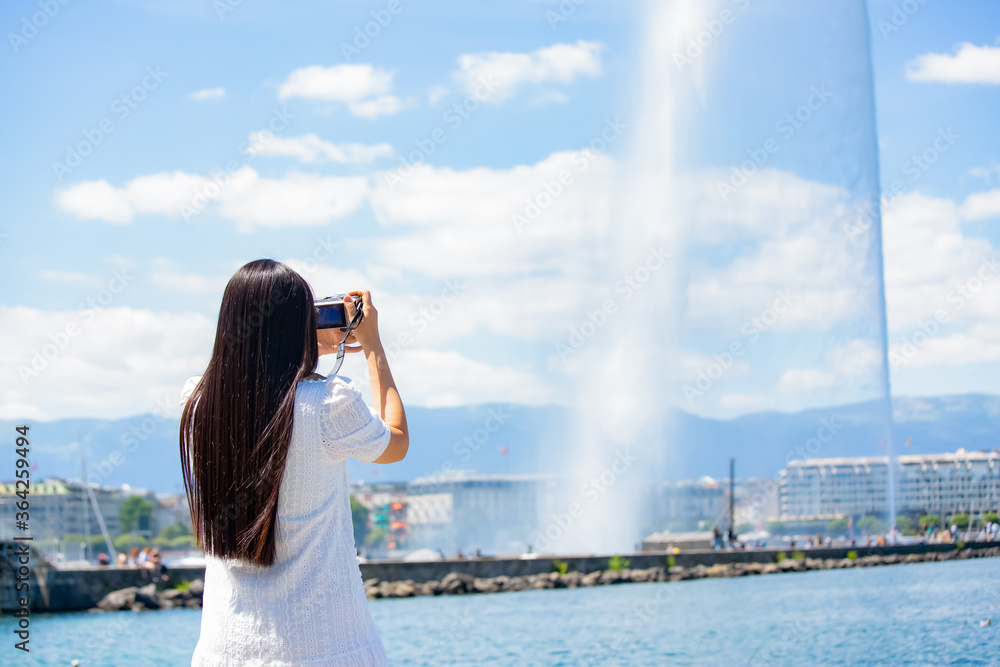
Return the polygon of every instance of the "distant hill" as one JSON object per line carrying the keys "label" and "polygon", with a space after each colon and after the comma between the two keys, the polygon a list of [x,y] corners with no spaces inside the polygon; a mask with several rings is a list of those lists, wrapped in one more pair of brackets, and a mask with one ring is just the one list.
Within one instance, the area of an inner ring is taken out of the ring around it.
{"label": "distant hill", "polygon": [[[409,453],[405,461],[385,466],[349,462],[352,478],[368,481],[405,481],[451,469],[468,469],[483,473],[559,473],[575,453],[568,426],[575,417],[565,408],[483,405],[458,408],[408,408],[407,413],[412,436]],[[858,404],[789,414],[773,412],[759,413],[725,421],[706,419],[678,411],[674,416],[675,428],[663,446],[665,454],[662,470],[646,469],[645,475],[667,479],[728,475],[728,457],[737,457],[737,477],[774,475],[790,457],[817,456],[873,456],[885,453],[873,431],[873,406]],[[182,492],[176,422],[145,414],[118,420],[68,419],[30,424],[33,479],[49,476],[80,477],[79,442],[85,445],[90,475],[113,487],[125,483],[159,492]],[[1000,396],[974,394],[944,397],[899,397],[894,400],[894,440],[897,453],[938,453],[963,447],[972,450],[1000,448]],[[0,479],[12,478],[14,451],[8,444],[0,457]],[[832,420],[837,432],[825,443],[814,442],[823,419]],[[6,441],[12,444],[15,422],[0,421]],[[487,431],[500,420],[504,423],[492,432]],[[912,446],[903,446],[912,437]]]}

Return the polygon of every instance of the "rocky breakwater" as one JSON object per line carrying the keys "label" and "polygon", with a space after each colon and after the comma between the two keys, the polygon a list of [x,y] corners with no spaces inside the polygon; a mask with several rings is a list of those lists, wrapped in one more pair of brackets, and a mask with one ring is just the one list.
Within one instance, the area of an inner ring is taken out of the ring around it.
{"label": "rocky breakwater", "polygon": [[202,598],[204,590],[204,582],[199,579],[193,581],[182,587],[162,589],[157,589],[156,584],[152,583],[141,587],[132,586],[109,593],[97,603],[97,606],[87,611],[93,613],[128,610],[139,611],[161,609],[184,608],[200,609],[202,605]]}
{"label": "rocky breakwater", "polygon": [[769,563],[752,562],[707,565],[699,564],[691,567],[669,566],[669,558],[665,565],[642,569],[599,570],[586,573],[576,572],[554,572],[520,576],[501,576],[489,578],[478,578],[466,573],[452,572],[441,579],[419,583],[409,580],[397,581],[365,580],[364,587],[368,599],[442,595],[475,594],[544,589],[573,588],[626,583],[672,582],[708,578],[731,577],[852,568],[1000,556],[1000,546],[986,549],[969,549],[926,553],[874,555],[836,559],[776,557],[776,561]]}

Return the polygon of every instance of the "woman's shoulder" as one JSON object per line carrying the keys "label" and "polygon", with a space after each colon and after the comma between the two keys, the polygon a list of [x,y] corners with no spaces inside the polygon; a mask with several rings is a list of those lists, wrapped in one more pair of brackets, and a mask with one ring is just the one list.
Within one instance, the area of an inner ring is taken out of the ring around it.
{"label": "woman's shoulder", "polygon": [[337,375],[324,376],[314,373],[299,381],[299,394],[306,388],[313,388],[317,390],[311,393],[314,401],[327,407],[332,407],[342,404],[346,405],[356,400],[360,393],[349,378]]}

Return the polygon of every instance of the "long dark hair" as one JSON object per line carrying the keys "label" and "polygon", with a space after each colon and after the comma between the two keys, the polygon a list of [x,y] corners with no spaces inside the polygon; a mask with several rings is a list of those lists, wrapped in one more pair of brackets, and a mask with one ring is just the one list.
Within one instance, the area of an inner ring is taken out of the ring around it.
{"label": "long dark hair", "polygon": [[242,266],[227,283],[222,300],[213,352],[207,368],[184,407],[180,424],[180,450],[183,475],[196,543],[206,553],[222,558],[234,558],[263,566],[275,563],[278,496],[292,431],[296,382],[315,370],[318,359],[314,302],[309,284],[291,268],[274,260],[260,259]]}

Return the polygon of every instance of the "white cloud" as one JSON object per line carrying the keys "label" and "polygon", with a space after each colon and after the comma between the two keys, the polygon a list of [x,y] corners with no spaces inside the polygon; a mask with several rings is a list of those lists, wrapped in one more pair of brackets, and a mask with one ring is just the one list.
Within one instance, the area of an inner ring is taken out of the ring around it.
{"label": "white cloud", "polygon": [[444,98],[450,91],[448,87],[440,85],[433,85],[428,92],[428,101],[429,105],[433,106],[437,104],[437,102]]}
{"label": "white cloud", "polygon": [[994,189],[987,192],[973,194],[967,198],[962,208],[962,214],[965,219],[972,220],[980,220],[1000,217],[1000,189]]}
{"label": "white cloud", "polygon": [[985,362],[1000,361],[1000,324],[984,324],[971,327],[966,331],[939,335],[919,340],[919,346],[914,346],[912,336],[906,341],[893,344],[890,349],[890,357],[899,368],[924,368],[934,366],[952,367],[967,364],[980,364]]}
{"label": "white cloud", "polygon": [[43,270],[38,273],[39,277],[46,281],[72,285],[77,285],[90,288],[96,288],[101,286],[101,281],[92,275],[83,273],[57,270]]}
{"label": "white cloud", "polygon": [[429,407],[446,407],[494,402],[505,402],[529,405],[559,403],[559,396],[551,385],[533,372],[508,366],[497,366],[467,358],[455,351],[406,350],[393,363],[393,373],[404,401]]}
{"label": "white cloud", "polygon": [[[256,226],[271,227],[320,225],[342,217],[358,209],[365,201],[369,188],[366,177],[324,177],[312,174],[291,173],[279,179],[263,178],[251,167],[243,167],[234,173],[226,186],[217,188],[217,197],[207,200],[209,206],[216,205],[220,216],[235,221],[239,230],[246,231]],[[136,214],[157,214],[175,218],[181,218],[182,206],[192,206],[199,197],[215,187],[208,177],[176,171],[138,177],[117,188],[103,180],[83,182],[57,192],[56,202],[59,207],[84,219],[97,219],[114,223],[129,223]]]}
{"label": "white cloud", "polygon": [[368,97],[386,94],[391,90],[394,73],[366,64],[344,64],[328,67],[316,65],[294,70],[280,87],[278,94],[281,99],[296,97],[344,102],[356,102]]}
{"label": "white cloud", "polygon": [[600,43],[581,40],[573,44],[557,44],[528,53],[494,52],[461,55],[458,60],[460,68],[454,75],[464,86],[469,94],[473,94],[485,82],[497,85],[498,89],[484,101],[498,104],[514,95],[518,87],[530,83],[536,84],[553,83],[570,84],[580,76],[599,77],[602,73],[601,52],[604,46]]}
{"label": "white cloud", "polygon": [[224,97],[226,93],[225,88],[221,87],[215,87],[217,88],[201,89],[190,94],[190,99],[197,101],[202,101],[212,99],[218,99]]}
{"label": "white cloud", "polygon": [[201,294],[216,294],[221,295],[229,279],[228,276],[209,277],[194,273],[187,273],[165,270],[158,270],[150,273],[149,278],[153,284],[173,292]]}
{"label": "white cloud", "polygon": [[935,198],[917,193],[908,193],[895,198],[885,211],[883,218],[883,235],[888,316],[890,331],[905,332],[934,317],[935,313],[942,310],[947,312],[951,321],[991,321],[1000,316],[991,306],[1000,300],[1000,280],[991,281],[972,299],[963,299],[962,308],[956,308],[956,288],[974,278],[985,262],[996,255],[996,250],[987,239],[964,235],[961,227],[962,209],[952,200]]}
{"label": "white cloud", "polygon": [[294,70],[279,88],[278,94],[280,99],[297,97],[346,103],[354,115],[369,118],[396,113],[403,108],[402,101],[390,94],[395,73],[367,64],[343,64],[327,67],[316,65]]}
{"label": "white cloud", "polygon": [[393,114],[399,111],[403,108],[403,104],[401,100],[395,96],[391,95],[386,95],[358,102],[352,102],[348,104],[349,110],[356,116],[367,118],[374,118],[380,116]]}
{"label": "white cloud", "polygon": [[954,55],[931,53],[923,54],[907,64],[906,75],[909,80],[923,82],[966,83],[973,83],[993,85],[1000,85],[1000,47],[976,46],[970,43],[963,43],[958,46]]}
{"label": "white cloud", "polygon": [[[0,419],[54,419],[68,417],[115,418],[152,411],[160,400],[170,407],[176,406],[184,378],[203,371],[211,351],[215,324],[208,317],[193,313],[172,314],[109,306],[89,320],[76,311],[42,311],[34,308],[0,306]],[[76,324],[75,335],[60,337],[70,323]]]}
{"label": "white cloud", "polygon": [[368,145],[350,142],[338,144],[322,140],[317,134],[307,134],[300,137],[283,138],[258,132],[249,134],[250,150],[257,155],[294,157],[305,163],[330,161],[340,163],[368,163],[380,158],[393,156],[393,147],[387,143]]}

